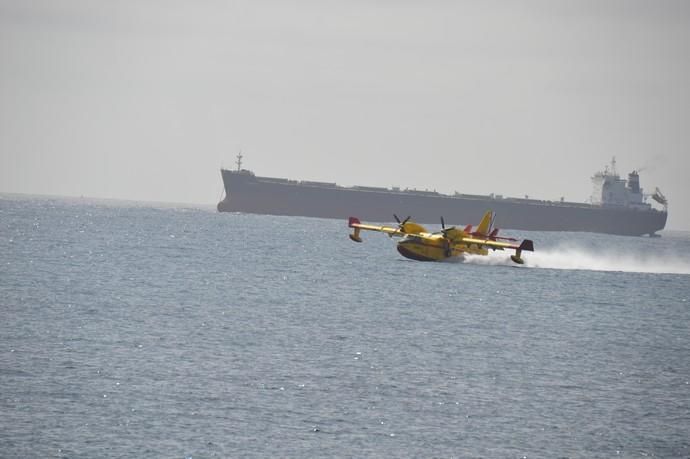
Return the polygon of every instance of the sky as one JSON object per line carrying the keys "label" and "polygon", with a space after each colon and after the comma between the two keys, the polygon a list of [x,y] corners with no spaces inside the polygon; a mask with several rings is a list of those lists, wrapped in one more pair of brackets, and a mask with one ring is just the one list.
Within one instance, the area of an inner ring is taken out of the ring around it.
{"label": "sky", "polygon": [[690,1],[610,1],[298,0],[141,0],[105,1],[83,0],[0,0],[0,192],[205,204],[216,204],[222,197],[221,167],[233,167],[237,153],[244,154],[243,166],[262,176],[333,182],[343,185],[392,186],[469,193],[586,202],[591,195],[591,176],[615,158],[621,175],[640,169],[641,184],[648,193],[658,186],[670,201],[667,229],[690,230],[690,61]]}

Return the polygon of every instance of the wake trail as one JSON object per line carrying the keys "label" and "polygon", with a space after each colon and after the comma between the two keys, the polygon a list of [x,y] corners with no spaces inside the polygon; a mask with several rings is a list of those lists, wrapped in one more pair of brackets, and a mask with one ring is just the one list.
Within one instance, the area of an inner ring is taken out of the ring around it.
{"label": "wake trail", "polygon": [[[556,248],[543,250],[532,253],[523,253],[524,263],[523,267],[530,268],[624,272],[663,274],[681,274],[690,275],[690,260],[682,258],[676,255],[648,254],[634,254],[629,252],[597,251],[579,248],[567,247],[569,248]],[[502,266],[516,266],[505,253],[495,252],[488,256],[464,255],[464,263]]]}

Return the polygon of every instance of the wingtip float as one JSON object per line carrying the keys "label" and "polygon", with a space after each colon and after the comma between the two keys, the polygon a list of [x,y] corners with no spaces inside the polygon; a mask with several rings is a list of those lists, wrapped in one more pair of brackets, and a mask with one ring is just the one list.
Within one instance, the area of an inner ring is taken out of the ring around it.
{"label": "wingtip float", "polygon": [[359,242],[359,243],[363,242],[360,236],[360,228],[359,226],[361,223],[359,219],[355,217],[349,217],[348,225],[350,228],[354,228],[354,229],[353,233],[349,234],[350,239],[354,241],[355,242]]}
{"label": "wingtip float", "polygon": [[397,247],[399,253],[407,258],[420,261],[439,261],[468,254],[481,255],[488,255],[489,250],[515,250],[515,254],[511,255],[509,259],[518,264],[523,264],[522,251],[534,251],[533,242],[527,239],[523,240],[518,246],[517,239],[498,236],[498,229],[492,228],[495,215],[492,211],[487,211],[474,232],[471,224],[462,229],[451,227],[446,228],[443,218],[441,218],[442,231],[433,233],[428,231],[422,226],[412,221],[408,217],[402,221],[395,215],[398,226],[394,227],[363,224],[357,217],[349,217],[348,226],[354,230],[349,235],[350,239],[356,242],[362,242],[361,230],[381,232],[387,234],[391,237],[400,237]]}

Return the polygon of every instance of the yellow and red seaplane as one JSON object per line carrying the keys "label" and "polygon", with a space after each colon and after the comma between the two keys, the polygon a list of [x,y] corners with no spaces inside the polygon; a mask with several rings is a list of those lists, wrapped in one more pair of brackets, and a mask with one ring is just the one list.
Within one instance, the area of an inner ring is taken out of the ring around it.
{"label": "yellow and red seaplane", "polygon": [[498,228],[492,229],[495,214],[491,211],[487,211],[474,232],[471,224],[462,229],[454,227],[446,227],[442,216],[441,219],[442,231],[431,233],[424,226],[411,221],[409,216],[402,221],[395,214],[394,217],[398,223],[398,227],[379,226],[361,223],[359,219],[353,217],[349,218],[348,226],[354,230],[349,236],[354,242],[362,242],[360,234],[361,230],[375,231],[387,234],[391,237],[402,237],[396,248],[404,257],[420,261],[439,261],[468,254],[479,255],[488,255],[489,250],[515,250],[515,254],[510,256],[511,260],[519,265],[525,263],[521,257],[522,251],[533,251],[533,241],[525,239],[518,246],[517,239],[498,236]]}

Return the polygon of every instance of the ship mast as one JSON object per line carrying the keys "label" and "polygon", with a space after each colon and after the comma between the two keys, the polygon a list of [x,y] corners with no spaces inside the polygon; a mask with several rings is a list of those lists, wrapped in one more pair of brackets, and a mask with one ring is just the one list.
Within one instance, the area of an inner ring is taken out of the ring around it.
{"label": "ship mast", "polygon": [[237,155],[236,165],[237,163],[237,171],[240,172],[241,170],[241,168],[242,160],[243,156],[241,152]]}

